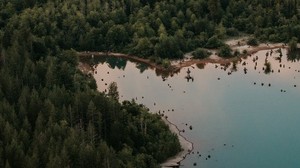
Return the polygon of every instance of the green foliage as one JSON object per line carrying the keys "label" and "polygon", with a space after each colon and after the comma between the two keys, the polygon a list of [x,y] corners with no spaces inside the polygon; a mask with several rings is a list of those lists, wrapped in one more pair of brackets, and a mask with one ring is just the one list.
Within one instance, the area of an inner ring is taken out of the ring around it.
{"label": "green foliage", "polygon": [[[173,1],[131,1],[98,1],[94,0],[86,1],[72,0],[59,1],[41,0],[37,1],[33,0],[25,1],[5,1],[1,3],[0,22],[2,45],[5,48],[12,45],[12,41],[16,40],[20,43],[23,40],[27,40],[26,48],[34,59],[38,60],[44,55],[58,52],[61,49],[70,49],[94,51],[112,51],[130,53],[144,57],[157,56],[167,58],[175,58],[182,57],[183,53],[195,50],[200,47],[219,48],[223,44],[219,41],[229,36],[237,36],[242,33],[253,34],[255,38],[263,41],[282,42],[287,42],[293,37],[299,38],[300,27],[298,14],[299,2],[294,0],[284,1],[255,1],[245,0],[241,1],[225,0],[194,1],[194,0],[183,1],[179,0]],[[168,52],[170,48],[172,52]]]}
{"label": "green foliage", "polygon": [[290,52],[294,52],[297,51],[298,47],[297,48],[298,39],[295,37],[294,37],[290,40],[289,44],[289,48]]}
{"label": "green foliage", "polygon": [[258,42],[256,38],[250,37],[252,38],[250,38],[247,40],[247,44],[251,46],[258,46]]}
{"label": "green foliage", "polygon": [[214,37],[209,38],[207,42],[205,47],[207,48],[214,49],[218,48],[224,45],[224,42],[223,42],[218,38],[216,36],[212,36]]}
{"label": "green foliage", "polygon": [[[101,167],[105,168],[132,167],[158,167],[159,163],[180,151],[180,145],[177,138],[161,120],[159,116],[151,114],[142,106],[132,102],[118,103],[119,97],[116,83],[111,83],[108,95],[96,91],[96,82],[91,76],[83,74],[77,69],[78,63],[78,58],[75,50],[102,50],[123,51],[128,46],[132,46],[137,54],[142,53],[146,56],[154,55],[154,44],[159,40],[151,37],[155,35],[154,29],[149,26],[140,34],[146,37],[137,37],[137,41],[132,40],[134,30],[133,25],[128,24],[129,14],[126,13],[124,4],[117,1],[110,3],[102,1],[45,1],[4,1],[0,3],[0,54],[0,167]],[[163,46],[180,51],[172,35],[166,42],[162,41]],[[136,1],[129,10],[136,11],[140,6],[140,2]],[[168,66],[168,59],[163,59],[162,63]],[[134,47],[130,43],[139,44]]]}
{"label": "green foliage", "polygon": [[203,59],[208,57],[212,54],[210,52],[205,49],[201,48],[197,48],[192,54],[194,58],[201,59]]}
{"label": "green foliage", "polygon": [[171,65],[170,60],[166,58],[167,59],[163,59],[162,62],[162,66],[165,68],[169,68]]}
{"label": "green foliage", "polygon": [[162,35],[159,40],[159,43],[156,44],[154,50],[155,55],[156,55],[162,58],[179,58],[183,56],[183,54],[177,41],[174,37],[170,37],[163,35]]}
{"label": "green foliage", "polygon": [[[165,67],[169,66],[168,58],[181,58],[183,53],[193,51],[199,48],[220,48],[220,56],[231,56],[231,49],[221,41],[228,36],[234,36],[247,33],[253,36],[249,44],[255,46],[257,41],[290,42],[291,51],[295,49],[295,42],[300,39],[299,2],[295,0],[264,1],[242,0],[238,1],[230,0],[222,0],[197,1],[193,0],[157,1],[117,0],[113,1],[97,0],[66,0],[62,1],[52,0],[3,0],[0,5],[0,167],[135,167],[157,167],[158,163],[179,151],[179,145],[176,138],[160,120],[158,116],[147,113],[145,109],[133,102],[126,102],[121,104],[117,101],[116,88],[109,96],[97,92],[95,80],[76,69],[78,62],[76,51],[108,51],[123,52],[149,58]],[[289,58],[300,58],[295,54],[289,54]]]}
{"label": "green foliage", "polygon": [[118,101],[119,100],[119,96],[117,84],[116,82],[113,82],[109,85],[108,90],[108,96],[114,100]]}
{"label": "green foliage", "polygon": [[232,51],[229,45],[225,45],[221,47],[219,51],[219,56],[224,57],[231,57],[232,55]]}
{"label": "green foliage", "polygon": [[[294,37],[289,41],[289,42],[288,46],[289,44],[288,59],[291,60],[299,60],[300,56],[298,45],[298,38]],[[283,54],[280,51],[281,55]]]}
{"label": "green foliage", "polygon": [[146,38],[143,38],[137,39],[137,43],[135,47],[132,49],[132,53],[136,55],[145,57],[152,56],[153,56],[154,53],[153,52],[154,47],[150,40],[149,39],[145,37]]}

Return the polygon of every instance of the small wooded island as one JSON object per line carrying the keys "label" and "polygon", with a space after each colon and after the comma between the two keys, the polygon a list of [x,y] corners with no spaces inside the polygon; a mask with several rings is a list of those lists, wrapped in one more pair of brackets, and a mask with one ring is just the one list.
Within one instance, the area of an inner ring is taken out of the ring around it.
{"label": "small wooded island", "polygon": [[182,59],[185,53],[191,53],[196,59],[206,59],[210,54],[206,49],[214,49],[219,51],[218,55],[225,58],[247,54],[239,51],[235,51],[223,41],[227,39],[243,36],[249,36],[247,44],[253,46],[261,42],[286,43],[290,48],[290,55],[298,57],[297,43],[300,39],[299,0],[168,0],[164,1],[148,0],[117,0],[113,1],[101,0],[1,0],[0,5],[0,167],[10,168],[59,167],[97,167],[110,168],[129,167],[150,168],[159,167],[161,163],[180,152],[181,148],[177,135],[171,132],[159,115],[150,113],[148,108],[131,100],[120,102],[116,83],[111,83],[107,94],[98,92],[96,83],[93,77],[83,73],[76,67],[79,65],[77,51],[102,52],[109,52],[129,54],[148,60],[164,67],[170,67],[170,59]]}

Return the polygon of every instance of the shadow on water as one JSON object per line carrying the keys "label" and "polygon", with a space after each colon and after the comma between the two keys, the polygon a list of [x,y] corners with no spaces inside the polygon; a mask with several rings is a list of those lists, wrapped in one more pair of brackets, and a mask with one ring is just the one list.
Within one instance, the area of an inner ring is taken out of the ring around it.
{"label": "shadow on water", "polygon": [[292,52],[288,52],[287,57],[288,61],[290,61],[295,62],[300,60],[300,49],[296,49],[298,50]]}
{"label": "shadow on water", "polygon": [[126,68],[127,60],[120,58],[107,57],[106,60],[107,64],[108,62],[109,67],[113,69],[117,68],[121,70],[124,70]]}
{"label": "shadow on water", "polygon": [[140,70],[140,73],[142,73],[149,68],[148,67],[146,64],[140,63],[136,63],[136,68]]}
{"label": "shadow on water", "polygon": [[205,63],[200,63],[195,65],[200,69],[204,69],[206,65]]}

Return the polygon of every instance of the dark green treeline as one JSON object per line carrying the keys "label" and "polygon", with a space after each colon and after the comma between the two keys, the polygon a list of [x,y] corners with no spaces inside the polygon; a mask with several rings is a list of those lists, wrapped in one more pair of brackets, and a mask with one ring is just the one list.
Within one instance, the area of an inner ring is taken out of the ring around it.
{"label": "dark green treeline", "polygon": [[[299,0],[167,0],[163,1],[155,0],[41,0],[26,0],[22,1],[14,0],[3,0],[0,3],[1,7],[0,20],[1,34],[5,47],[11,44],[14,34],[19,33],[24,35],[23,39],[27,40],[29,47],[32,51],[41,53],[56,52],[58,48],[67,49],[73,48],[77,50],[104,51],[115,51],[133,54],[144,57],[153,56],[157,56],[165,58],[176,58],[181,57],[184,52],[190,51],[200,47],[213,48],[217,48],[223,45],[222,40],[229,37],[248,34],[253,35],[260,41],[283,42],[289,42],[293,36],[300,40],[299,4]],[[15,33],[15,29],[20,30]]]}
{"label": "dark green treeline", "polygon": [[[121,105],[118,101],[117,87],[114,83],[110,85],[109,94],[105,95],[96,91],[96,82],[92,77],[81,73],[77,68],[78,60],[76,53],[72,48],[78,49],[83,48],[83,38],[88,38],[90,32],[85,32],[89,29],[98,32],[93,26],[88,26],[85,10],[81,11],[81,3],[73,1],[33,1],[27,0],[23,1],[15,0],[7,1],[0,1],[0,41],[1,45],[0,50],[0,167],[27,168],[40,167],[99,167],[108,168],[131,167],[158,167],[159,163],[180,151],[180,146],[176,135],[172,134],[158,116],[149,113],[147,108],[132,101],[125,101]],[[106,42],[95,38],[89,38],[103,44]],[[86,45],[94,44],[90,41],[86,41]]]}
{"label": "dark green treeline", "polygon": [[300,39],[299,0],[167,0],[163,1],[145,0],[0,0],[0,167],[157,167],[158,163],[179,151],[179,145],[175,135],[171,134],[157,115],[150,115],[146,108],[129,101],[120,104],[117,100],[116,86],[112,85],[111,94],[105,95],[96,91],[96,84],[93,78],[85,75],[76,69],[78,62],[75,51],[112,51],[133,54],[143,57],[154,56],[164,58],[181,58],[183,53],[199,48],[219,48],[225,44],[221,41],[227,38],[242,35],[251,35],[259,41],[288,42],[292,39],[293,44]]}

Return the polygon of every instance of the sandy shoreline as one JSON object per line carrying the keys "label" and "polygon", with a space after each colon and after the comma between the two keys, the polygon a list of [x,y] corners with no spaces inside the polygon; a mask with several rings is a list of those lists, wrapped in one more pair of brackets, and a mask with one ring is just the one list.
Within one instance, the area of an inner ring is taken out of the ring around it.
{"label": "sandy shoreline", "polygon": [[194,149],[193,145],[194,144],[187,139],[187,138],[182,135],[179,129],[175,124],[171,122],[167,119],[164,117],[162,117],[162,120],[168,125],[171,132],[177,134],[179,141],[181,145],[182,151],[180,152],[175,156],[168,159],[163,163],[161,165],[162,168],[172,167],[176,167],[181,165],[181,161],[183,161],[190,152]]}
{"label": "sandy shoreline", "polygon": [[165,77],[171,76],[179,72],[182,68],[190,66],[196,64],[205,64],[209,63],[220,64],[229,64],[233,62],[237,62],[242,60],[242,58],[246,58],[250,55],[254,54],[259,51],[264,50],[270,50],[280,48],[286,48],[287,46],[281,43],[273,44],[271,44],[263,43],[258,46],[239,45],[231,43],[229,43],[233,51],[238,50],[241,54],[243,50],[247,50],[247,53],[242,55],[229,58],[222,58],[217,55],[215,51],[213,51],[214,53],[209,58],[201,59],[195,59],[191,58],[171,61],[171,66],[167,68],[150,61],[149,59],[142,58],[132,55],[120,53],[106,52],[90,52],[86,51],[82,52],[77,52],[78,56],[81,57],[113,57],[124,58],[135,62],[147,64],[146,65],[158,72],[156,73]]}

